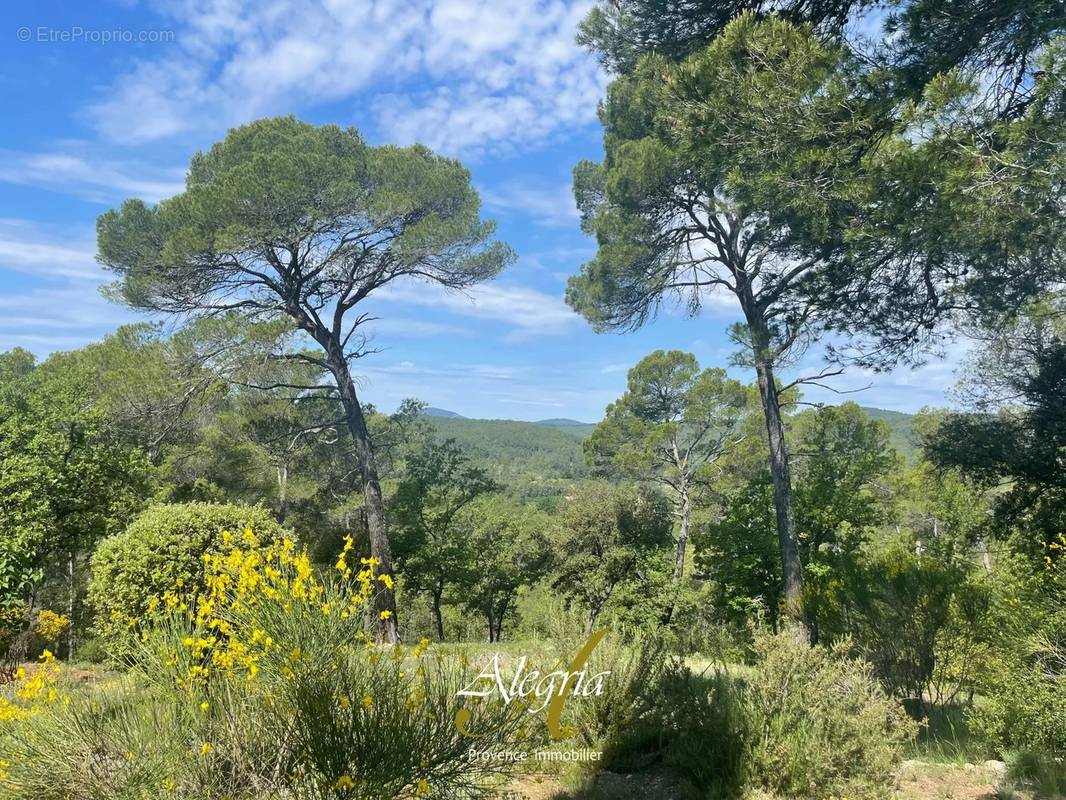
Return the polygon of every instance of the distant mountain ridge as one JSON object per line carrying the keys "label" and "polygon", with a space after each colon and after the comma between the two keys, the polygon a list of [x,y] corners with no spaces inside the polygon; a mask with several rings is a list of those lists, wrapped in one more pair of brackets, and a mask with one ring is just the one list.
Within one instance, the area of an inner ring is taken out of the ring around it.
{"label": "distant mountain ridge", "polygon": [[422,411],[424,415],[430,417],[467,419],[464,416],[452,411],[431,406],[426,408]]}
{"label": "distant mountain ridge", "polygon": [[[550,477],[580,477],[587,472],[580,443],[594,430],[595,424],[567,418],[552,418],[536,421],[469,418],[451,410],[428,406],[423,412],[442,436],[453,438],[497,472],[516,472],[535,479],[546,479]],[[918,448],[913,432],[911,414],[872,407],[859,406],[870,418],[882,421],[889,427],[889,443],[905,458],[910,459]]]}
{"label": "distant mountain ridge", "polygon": [[526,422],[530,424],[557,427],[576,427],[585,426],[594,427],[595,423],[589,423],[569,418],[553,418],[531,421],[523,421],[498,418],[470,418],[450,410],[437,407],[427,406],[423,412],[425,416],[439,418],[464,419],[487,421]]}

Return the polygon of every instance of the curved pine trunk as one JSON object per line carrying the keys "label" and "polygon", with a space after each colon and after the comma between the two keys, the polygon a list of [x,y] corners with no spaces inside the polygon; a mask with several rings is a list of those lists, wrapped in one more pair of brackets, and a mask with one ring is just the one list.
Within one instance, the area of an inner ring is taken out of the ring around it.
{"label": "curved pine trunk", "polygon": [[770,451],[770,468],[773,487],[777,533],[783,571],[783,581],[786,615],[802,636],[810,639],[803,606],[803,584],[802,567],[795,527],[790,465],[780,405],[780,398],[776,384],[772,363],[757,359],[756,368]]}
{"label": "curved pine trunk", "polygon": [[[347,363],[342,357],[330,357],[329,366],[335,377],[345,413],[345,419],[355,447],[360,473],[371,556],[378,561],[377,574],[393,574],[391,549],[387,533],[384,504],[376,460],[366,422]],[[394,590],[380,582],[374,597],[375,618],[382,639],[390,643],[398,643],[398,627],[396,603]]]}
{"label": "curved pine trunk", "polygon": [[795,523],[789,454],[786,441],[779,390],[775,378],[770,336],[762,308],[747,295],[741,298],[749,328],[757,380],[768,439],[770,469],[773,488],[777,534],[781,558],[786,620],[802,639],[811,641],[803,604],[803,574]]}

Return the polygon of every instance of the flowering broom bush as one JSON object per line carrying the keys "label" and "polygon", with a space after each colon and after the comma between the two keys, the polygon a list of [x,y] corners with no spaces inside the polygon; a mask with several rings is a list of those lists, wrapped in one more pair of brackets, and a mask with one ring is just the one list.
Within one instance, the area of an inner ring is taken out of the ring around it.
{"label": "flowering broom bush", "polygon": [[[69,697],[61,694],[59,688],[59,668],[51,651],[45,649],[40,658],[40,663],[32,672],[23,667],[18,667],[13,674],[13,680],[4,687],[4,692],[0,694],[0,737],[9,728],[17,724],[24,723],[38,714],[48,705],[59,702],[69,702]],[[5,752],[4,757],[0,757],[0,785],[6,785],[9,775],[8,770],[12,763],[8,758],[9,752]]]}
{"label": "flowering broom bush", "polygon": [[67,616],[48,609],[43,609],[38,614],[33,629],[34,633],[47,643],[54,645],[70,626],[70,620]]}
{"label": "flowering broom bush", "polygon": [[482,795],[507,765],[467,757],[471,750],[521,748],[527,734],[524,709],[465,703],[473,715],[469,728],[487,733],[476,740],[459,734],[453,718],[463,704],[455,693],[472,678],[463,664],[427,653],[427,640],[411,648],[376,644],[363,633],[375,592],[390,583],[391,576],[376,574],[373,558],[353,565],[350,538],[329,576],[317,575],[306,553],[287,539],[263,543],[248,529],[241,536],[228,536],[229,551],[205,554],[206,589],[191,603],[172,590],[153,601],[154,620],[137,632],[131,676],[113,686],[103,686],[13,728],[0,742],[0,756],[11,762],[0,797],[79,798],[175,797],[186,798],[462,798]]}

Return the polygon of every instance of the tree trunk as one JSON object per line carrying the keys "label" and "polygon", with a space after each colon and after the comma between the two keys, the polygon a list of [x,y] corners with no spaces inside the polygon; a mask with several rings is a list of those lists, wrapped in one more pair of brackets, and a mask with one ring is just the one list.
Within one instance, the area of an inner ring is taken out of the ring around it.
{"label": "tree trunk", "polygon": [[73,663],[75,655],[75,621],[77,588],[75,568],[75,552],[71,549],[68,553],[68,618],[67,641],[67,655],[68,663]]}
{"label": "tree trunk", "polygon": [[434,616],[438,638],[440,642],[445,642],[445,633],[443,623],[441,604],[442,594],[442,590],[433,590],[432,597],[432,608]]}
{"label": "tree trunk", "polygon": [[671,622],[680,591],[681,583],[683,579],[690,525],[691,504],[688,492],[687,482],[682,478],[679,491],[678,504],[679,530],[676,545],[675,561],[672,579],[672,592],[670,601],[661,618],[662,625],[667,625]]}
{"label": "tree trunk", "polygon": [[283,523],[287,514],[287,494],[288,474],[287,463],[281,462],[277,467],[278,491],[279,496],[278,507],[278,518],[279,522]]}
{"label": "tree trunk", "polygon": [[748,314],[757,379],[768,439],[778,539],[783,571],[783,583],[786,615],[799,634],[809,641],[809,634],[803,608],[803,586],[802,567],[795,525],[789,457],[781,412],[779,391],[775,381],[773,364],[769,354],[770,343],[764,320]]}
{"label": "tree trunk", "polygon": [[509,604],[508,600],[502,600],[496,619],[495,639],[496,643],[502,640],[502,631],[504,620]]}
{"label": "tree trunk", "polygon": [[680,494],[680,504],[679,513],[680,523],[673,575],[673,580],[676,586],[683,578],[690,523],[691,505],[686,485],[682,483]]}
{"label": "tree trunk", "polygon": [[585,633],[586,636],[590,635],[593,631],[600,613],[609,598],[610,591],[593,605],[590,608],[586,618]]}
{"label": "tree trunk", "polygon": [[[336,380],[345,414],[346,423],[353,440],[360,470],[371,556],[378,560],[377,573],[392,575],[393,569],[390,544],[387,535],[384,506],[375,456],[366,422],[346,360],[339,351],[329,353],[328,364]],[[398,627],[394,590],[380,583],[374,597],[375,616],[382,639],[393,644],[398,643]]]}

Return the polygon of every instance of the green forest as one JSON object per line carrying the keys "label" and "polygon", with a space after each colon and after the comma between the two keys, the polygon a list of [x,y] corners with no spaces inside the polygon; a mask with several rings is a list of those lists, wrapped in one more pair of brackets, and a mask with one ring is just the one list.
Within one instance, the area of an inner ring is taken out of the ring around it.
{"label": "green forest", "polygon": [[[97,260],[109,271],[108,300],[156,320],[123,325],[95,343],[38,357],[21,347],[0,353],[0,797],[42,800],[500,798],[535,800],[1060,798],[1066,796],[1066,108],[1066,14],[1057,0],[902,0],[889,4],[880,47],[860,49],[846,25],[866,2],[611,0],[591,6],[573,35],[599,59],[611,81],[599,107],[604,157],[573,165],[573,194],[594,254],[569,275],[565,302],[598,332],[631,333],[672,308],[695,318],[724,297],[738,316],[728,331],[734,354],[706,364],[682,341],[627,364],[625,386],[595,421],[468,419],[419,397],[380,407],[360,376],[377,355],[367,299],[404,280],[461,293],[509,270],[516,252],[498,236],[465,165],[422,146],[371,145],[356,129],[273,116],[238,126],[189,160],[183,191],[155,204],[129,198],[96,219]],[[875,390],[815,403],[815,391],[849,370],[877,374],[934,361],[963,336],[972,344],[944,406],[909,414],[881,409]]]}

